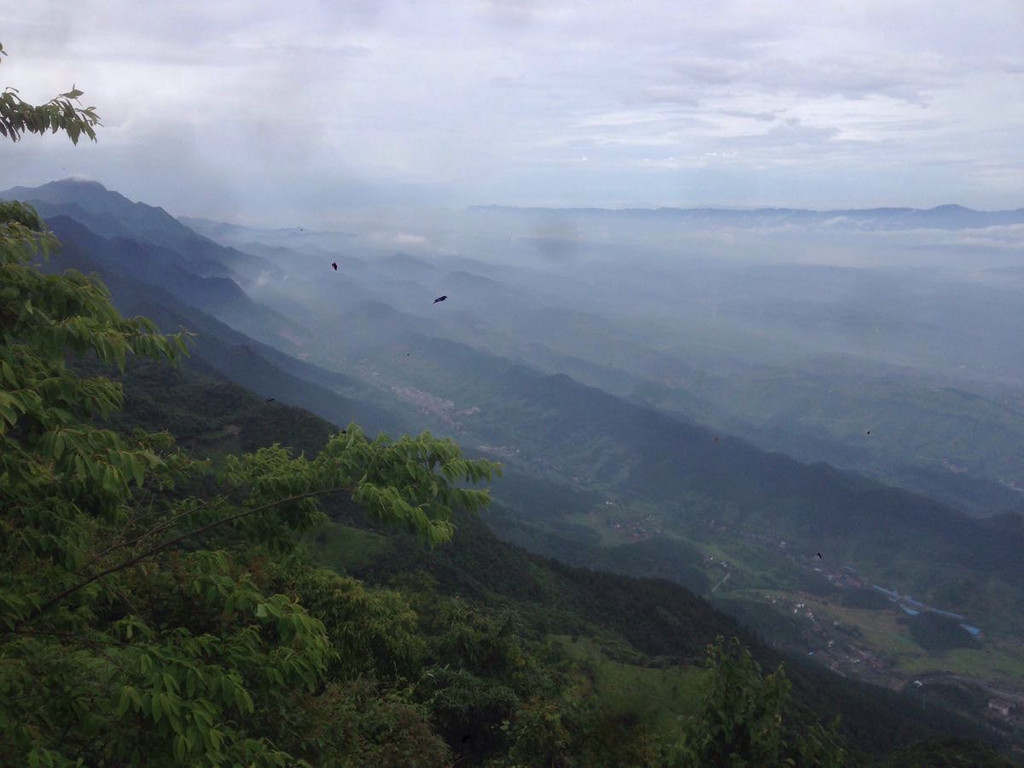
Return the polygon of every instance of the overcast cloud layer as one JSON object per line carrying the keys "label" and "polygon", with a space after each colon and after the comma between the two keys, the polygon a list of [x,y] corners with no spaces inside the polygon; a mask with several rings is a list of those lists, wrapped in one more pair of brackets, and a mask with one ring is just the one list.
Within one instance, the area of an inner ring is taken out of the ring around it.
{"label": "overcast cloud layer", "polygon": [[986,210],[1024,207],[1024,4],[1020,0],[764,2],[654,0],[566,2],[556,0],[332,1],[179,0],[175,2],[4,0],[0,84],[18,87],[26,100],[41,101],[76,84],[104,118],[98,145],[73,147],[65,140],[33,137],[0,147],[4,187],[84,174],[129,195],[183,214],[253,223],[331,225],[338,210],[367,206],[502,204],[575,206],[760,205],[823,208],[959,203]]}

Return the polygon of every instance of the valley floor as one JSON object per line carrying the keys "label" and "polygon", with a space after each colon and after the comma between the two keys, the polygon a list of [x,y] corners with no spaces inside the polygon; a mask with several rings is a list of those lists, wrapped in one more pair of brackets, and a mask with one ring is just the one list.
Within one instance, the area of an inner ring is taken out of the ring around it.
{"label": "valley floor", "polygon": [[[975,719],[1012,735],[1019,744],[1024,738],[1024,639],[984,631],[970,623],[969,617],[927,605],[895,590],[866,582],[849,566],[832,564],[815,558],[808,563],[788,552],[784,541],[772,546],[778,556],[820,579],[826,580],[834,589],[826,595],[803,590],[730,589],[729,578],[736,566],[724,558],[706,554],[704,562],[711,574],[721,574],[710,595],[720,607],[747,620],[757,630],[759,622],[742,604],[759,603],[786,620],[793,630],[774,643],[782,649],[803,654],[838,675],[912,694],[927,708],[929,698]],[[962,630],[961,646],[925,649],[909,626],[910,619],[924,614],[939,618],[950,631]],[[856,607],[854,596],[873,595],[881,599],[869,606]]]}

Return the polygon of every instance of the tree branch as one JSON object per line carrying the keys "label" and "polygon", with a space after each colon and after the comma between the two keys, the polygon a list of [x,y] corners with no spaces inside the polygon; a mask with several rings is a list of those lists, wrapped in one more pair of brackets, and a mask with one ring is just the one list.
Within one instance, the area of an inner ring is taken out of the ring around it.
{"label": "tree branch", "polygon": [[[35,631],[18,628],[13,630],[0,630],[0,634],[7,635],[39,636],[44,637],[52,637],[72,642],[93,646],[104,645],[123,647],[133,645],[125,641],[109,640],[98,640],[68,633],[53,632],[47,631]],[[108,659],[112,658],[107,656]]]}
{"label": "tree branch", "polygon": [[144,540],[165,530],[182,518],[208,508],[218,501],[227,500],[226,496],[220,495],[192,509],[176,514],[159,524],[151,528],[135,538],[126,542],[114,544],[95,556],[85,567],[91,566],[116,549],[134,546]]}
{"label": "tree branch", "polygon": [[190,537],[199,535],[219,526],[262,512],[279,505],[304,499],[345,491],[352,492],[347,485],[324,490],[306,492],[272,502],[210,523],[161,543],[136,556],[111,567],[69,588],[62,591],[40,606],[27,621],[31,621],[37,618],[71,595],[89,585],[109,575],[133,566]]}

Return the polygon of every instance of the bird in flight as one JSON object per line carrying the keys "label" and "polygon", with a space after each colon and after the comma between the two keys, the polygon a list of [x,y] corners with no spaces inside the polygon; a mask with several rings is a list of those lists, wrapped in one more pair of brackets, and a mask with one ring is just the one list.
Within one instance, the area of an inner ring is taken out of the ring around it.
{"label": "bird in flight", "polygon": [[868,430],[866,432],[867,435],[870,435],[872,431]]}
{"label": "bird in flight", "polygon": [[338,266],[336,262],[332,262],[331,267],[332,265],[333,270],[336,271],[338,270]]}
{"label": "bird in flight", "polygon": [[819,559],[823,559],[823,558],[820,552],[816,554]]}
{"label": "bird in flight", "polygon": [[448,298],[447,295],[442,295],[434,300],[433,303],[434,304],[445,301]]}
{"label": "bird in flight", "polygon": [[267,403],[275,402],[275,398],[268,398],[264,401]]}

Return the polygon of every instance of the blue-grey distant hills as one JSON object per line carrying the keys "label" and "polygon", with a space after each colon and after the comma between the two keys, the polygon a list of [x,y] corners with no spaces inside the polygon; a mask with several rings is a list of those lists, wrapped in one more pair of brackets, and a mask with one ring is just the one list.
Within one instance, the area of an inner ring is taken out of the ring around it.
{"label": "blue-grey distant hills", "polygon": [[469,212],[479,214],[565,215],[580,219],[640,220],[685,223],[702,227],[754,227],[809,226],[874,230],[948,229],[953,230],[1024,224],[1024,208],[999,211],[980,211],[953,204],[925,209],[890,207],[859,209],[816,210],[785,208],[732,209],[728,208],[677,208],[673,207],[613,209],[605,208],[554,208],[505,206],[495,205],[470,207]]}
{"label": "blue-grey distant hills", "polygon": [[274,279],[281,271],[263,258],[220,245],[186,227],[161,208],[130,200],[96,182],[65,179],[33,188],[16,187],[0,192],[1,200],[18,200],[31,204],[61,239],[91,254],[101,274],[116,270],[119,274],[165,290],[186,302],[249,334],[265,340],[269,336],[301,339],[304,332],[300,326],[250,299],[244,288],[258,280]]}
{"label": "blue-grey distant hills", "polygon": [[201,277],[230,277],[241,283],[277,270],[271,263],[257,256],[217,244],[182,224],[162,208],[131,201],[119,193],[106,189],[100,182],[65,179],[34,187],[13,187],[0,193],[0,200],[18,200],[32,204],[44,219],[65,216],[78,222],[99,236],[110,239],[135,239],[172,250],[177,254],[184,268]]}
{"label": "blue-grey distant hills", "polygon": [[369,401],[366,388],[346,376],[311,365],[281,350],[300,353],[309,335],[308,328],[252,299],[243,288],[253,275],[278,276],[277,268],[260,258],[214,242],[190,230],[160,208],[131,201],[95,182],[60,180],[36,188],[16,187],[0,193],[0,199],[16,199],[33,205],[62,243],[59,254],[43,267],[48,270],[74,269],[99,275],[111,291],[115,303],[125,315],[140,314],[154,319],[168,333],[183,327],[198,334],[190,343],[191,357],[187,365],[203,373],[214,372],[265,397],[305,407],[341,425],[355,419],[371,431],[396,428],[396,421],[390,413]]}

